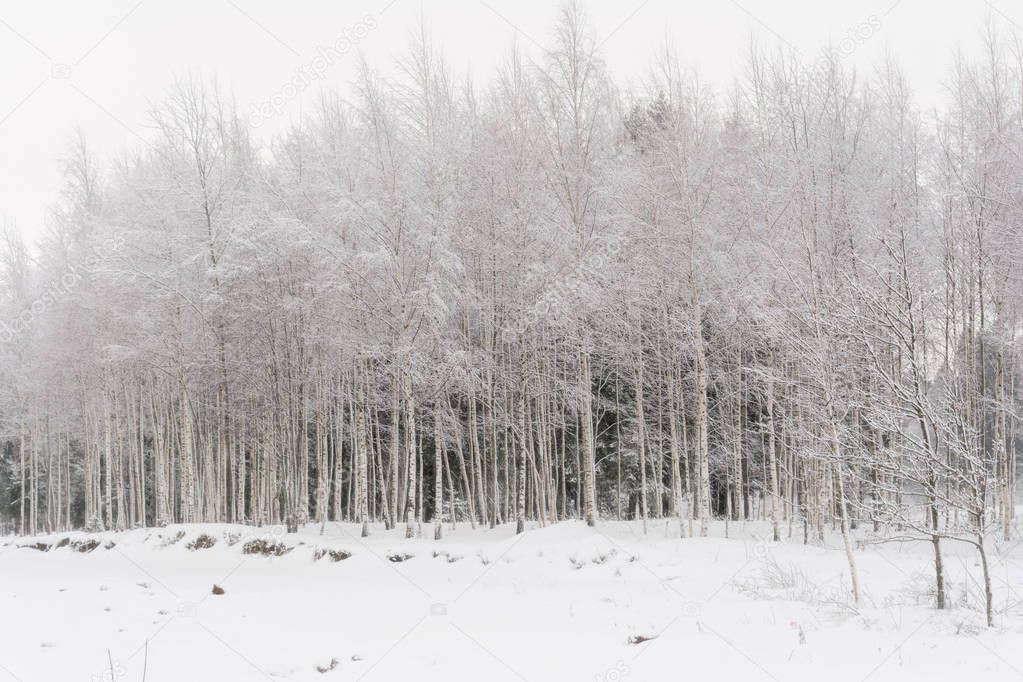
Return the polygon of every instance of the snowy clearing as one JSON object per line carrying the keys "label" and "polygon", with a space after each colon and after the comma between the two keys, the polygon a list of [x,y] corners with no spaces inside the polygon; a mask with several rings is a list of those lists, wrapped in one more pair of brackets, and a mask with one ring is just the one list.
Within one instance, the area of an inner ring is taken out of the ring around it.
{"label": "snowy clearing", "polygon": [[328,523],[323,537],[313,524],[296,533],[221,524],[187,525],[90,535],[75,533],[3,538],[0,549],[0,680],[143,680],[192,680],[661,680],[714,673],[722,679],[833,680],[1017,679],[1023,666],[1019,594],[1023,587],[1023,567],[1016,547],[1004,546],[992,552],[998,627],[985,629],[977,560],[965,547],[949,547],[948,565],[952,610],[933,610],[927,545],[860,545],[857,555],[864,598],[859,611],[849,605],[847,568],[837,535],[826,548],[789,542],[766,543],[767,525],[732,523],[728,540],[723,522],[713,525],[714,537],[677,540],[675,524],[652,523],[645,538],[637,522],[604,522],[594,530],[579,522],[568,522],[515,535],[512,524],[489,530],[460,527],[443,540],[413,539],[375,527],[370,538],[360,539],[357,525]]}

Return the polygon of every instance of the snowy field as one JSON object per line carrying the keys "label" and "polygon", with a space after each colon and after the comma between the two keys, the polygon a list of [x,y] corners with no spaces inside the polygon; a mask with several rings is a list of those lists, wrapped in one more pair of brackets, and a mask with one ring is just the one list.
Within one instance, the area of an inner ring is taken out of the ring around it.
{"label": "snowy field", "polygon": [[[371,538],[359,539],[356,526],[328,523],[323,537],[314,525],[297,534],[227,525],[180,526],[91,535],[77,533],[0,539],[0,681],[131,680],[163,681],[322,680],[594,680],[611,682],[679,679],[762,680],[1011,680],[1023,677],[1023,558],[1015,543],[992,547],[998,627],[983,628],[978,562],[967,547],[946,546],[953,609],[941,613],[930,607],[931,556],[927,545],[861,545],[856,553],[864,597],[858,609],[849,604],[847,568],[836,537],[825,547],[763,542],[767,527],[751,524],[714,525],[711,538],[674,539],[675,527],[652,522],[645,537],[638,523],[602,522],[597,530],[569,521],[516,536],[511,525],[492,530],[447,529],[444,541],[403,539],[403,533],[374,528]],[[280,556],[246,555],[242,549],[254,540],[264,549],[290,550]]]}

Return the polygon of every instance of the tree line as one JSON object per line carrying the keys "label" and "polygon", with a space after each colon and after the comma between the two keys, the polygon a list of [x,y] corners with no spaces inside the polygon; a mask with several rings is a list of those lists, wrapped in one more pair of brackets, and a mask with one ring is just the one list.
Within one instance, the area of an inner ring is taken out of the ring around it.
{"label": "tree line", "polygon": [[1012,532],[1019,407],[1023,255],[1023,49],[991,26],[980,59],[953,55],[941,109],[921,112],[902,71],[890,60],[866,75],[852,71],[834,49],[809,67],[786,50],[752,47],[730,86],[717,93],[665,47],[642,84],[626,90],[614,84],[580,8],[567,6],[538,60],[513,50],[482,86],[452,74],[424,28],[413,35],[395,77],[384,78],[365,62],[344,94],[326,92],[286,132],[260,143],[228,94],[201,76],[182,77],[153,109],[147,145],[102,165],[80,135],[63,161],[64,191],[37,249],[27,247],[10,224],[3,233],[0,346],[3,373],[0,519],[17,532],[118,529],[182,522],[306,523],[344,520],[442,535],[445,524],[553,523],[571,518],[669,519],[680,536],[705,535],[712,519],[769,521],[773,538],[818,542],[832,529],[843,539],[856,599],[855,528],[874,538],[919,540],[933,544],[937,606],[945,606],[941,543],[950,540],[974,544],[987,570],[985,538]]}

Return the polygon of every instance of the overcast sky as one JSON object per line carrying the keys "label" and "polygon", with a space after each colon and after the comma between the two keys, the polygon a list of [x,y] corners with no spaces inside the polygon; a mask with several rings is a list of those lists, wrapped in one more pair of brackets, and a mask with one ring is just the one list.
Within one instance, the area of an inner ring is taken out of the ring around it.
{"label": "overcast sky", "polygon": [[[343,90],[354,74],[355,48],[325,66],[315,61],[319,50],[349,36],[374,66],[387,73],[422,14],[453,70],[483,81],[516,41],[527,53],[538,54],[538,45],[547,45],[559,3],[548,0],[343,0],[180,0],[32,1],[0,0],[0,216],[16,222],[31,240],[38,234],[60,187],[59,162],[77,125],[103,160],[142,144],[149,137],[148,104],[165,94],[175,75],[193,71],[216,76],[234,95],[244,113],[260,123],[259,136],[272,135],[299,114],[311,89],[280,106],[282,87],[302,71],[309,82]],[[724,89],[739,68],[751,37],[768,46],[783,43],[800,52],[808,64],[826,43],[847,47],[847,62],[867,71],[890,50],[906,70],[922,107],[934,107],[943,97],[941,85],[956,45],[972,53],[989,16],[1009,31],[1023,21],[1023,12],[1010,0],[824,2],[820,0],[586,0],[584,4],[613,74],[622,83],[644,77],[656,46],[670,37],[683,62],[697,67],[705,79]],[[307,76],[319,67],[323,78]]]}

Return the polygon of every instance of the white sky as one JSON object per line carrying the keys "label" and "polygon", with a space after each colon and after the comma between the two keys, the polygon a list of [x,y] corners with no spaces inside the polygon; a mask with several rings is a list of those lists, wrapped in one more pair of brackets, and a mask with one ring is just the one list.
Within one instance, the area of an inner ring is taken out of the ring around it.
{"label": "white sky", "polygon": [[[234,95],[244,113],[273,95],[316,55],[317,46],[329,45],[372,14],[374,27],[357,44],[372,64],[386,74],[422,13],[452,69],[483,82],[515,41],[528,53],[539,53],[535,43],[547,44],[559,3],[549,0],[296,0],[112,0],[83,2],[71,0],[0,0],[0,216],[15,221],[30,240],[40,233],[48,205],[55,201],[60,184],[59,163],[76,125],[81,126],[94,150],[105,160],[148,137],[147,103],[160,98],[176,75],[193,71],[216,76]],[[697,66],[704,78],[724,89],[739,68],[751,36],[767,46],[784,42],[800,51],[809,64],[822,45],[841,42],[849,30],[870,21],[881,26],[845,59],[862,70],[871,68],[890,50],[906,71],[922,106],[930,108],[941,101],[941,84],[956,45],[972,53],[989,16],[1008,29],[1023,21],[1023,10],[1010,0],[872,0],[839,2],[815,0],[583,0],[613,74],[621,83],[644,76],[655,48],[669,36],[684,63]],[[355,54],[351,51],[326,71],[321,83],[341,90],[352,79]],[[303,99],[299,96],[259,129],[261,135],[274,133],[300,113]]]}

